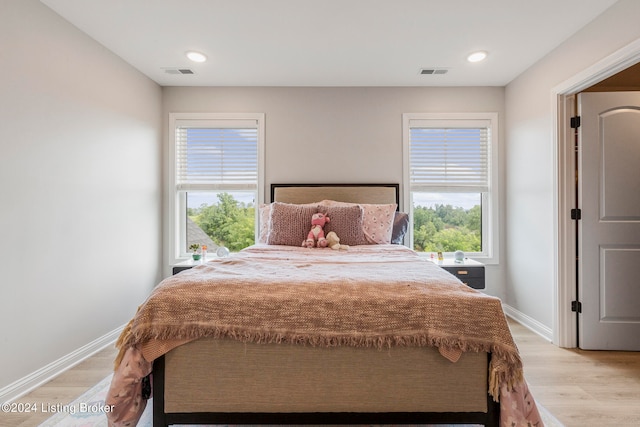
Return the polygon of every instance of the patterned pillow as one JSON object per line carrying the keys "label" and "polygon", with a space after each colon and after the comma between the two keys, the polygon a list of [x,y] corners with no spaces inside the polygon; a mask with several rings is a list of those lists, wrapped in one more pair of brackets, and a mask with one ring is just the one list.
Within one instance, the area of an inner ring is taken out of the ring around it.
{"label": "patterned pillow", "polygon": [[363,204],[364,213],[363,230],[368,242],[372,244],[387,244],[391,243],[391,239],[395,214],[397,208],[397,204]]}
{"label": "patterned pillow", "polygon": [[393,228],[393,223],[397,206],[396,204],[358,204],[328,200],[323,200],[321,205],[328,206],[361,206],[363,210],[363,231],[365,236],[366,244],[387,244],[391,243],[391,239]]}
{"label": "patterned pillow", "polygon": [[277,245],[300,246],[305,239],[311,227],[311,219],[313,214],[319,211],[318,205],[314,204],[310,205],[301,205],[276,202],[271,204],[271,210],[267,240],[267,244],[272,245]]}
{"label": "patterned pillow", "polygon": [[340,239],[340,244],[351,245],[361,245],[368,244],[363,229],[363,210],[359,205],[347,206],[326,206],[320,205],[320,211],[325,212],[331,221],[324,226],[325,235],[332,231],[334,231]]}

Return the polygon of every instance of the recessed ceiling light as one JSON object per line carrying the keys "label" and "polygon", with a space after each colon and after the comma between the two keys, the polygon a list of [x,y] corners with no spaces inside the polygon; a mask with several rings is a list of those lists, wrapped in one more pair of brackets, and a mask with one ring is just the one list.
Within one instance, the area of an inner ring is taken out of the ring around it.
{"label": "recessed ceiling light", "polygon": [[483,60],[487,57],[487,52],[483,51],[479,51],[477,52],[471,53],[466,59],[470,62],[479,62]]}
{"label": "recessed ceiling light", "polygon": [[199,52],[195,51],[188,51],[187,53],[186,51],[186,56],[192,61],[197,62],[199,63],[207,61],[207,57],[203,54]]}

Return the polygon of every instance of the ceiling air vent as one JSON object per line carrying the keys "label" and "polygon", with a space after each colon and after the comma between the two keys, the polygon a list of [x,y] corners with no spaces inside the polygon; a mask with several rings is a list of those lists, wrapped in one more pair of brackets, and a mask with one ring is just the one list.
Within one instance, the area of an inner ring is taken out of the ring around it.
{"label": "ceiling air vent", "polygon": [[164,68],[164,72],[168,74],[172,74],[177,75],[181,74],[184,75],[195,74],[193,70],[184,68]]}
{"label": "ceiling air vent", "polygon": [[447,68],[424,68],[420,70],[420,74],[425,75],[440,75],[445,74],[450,70]]}

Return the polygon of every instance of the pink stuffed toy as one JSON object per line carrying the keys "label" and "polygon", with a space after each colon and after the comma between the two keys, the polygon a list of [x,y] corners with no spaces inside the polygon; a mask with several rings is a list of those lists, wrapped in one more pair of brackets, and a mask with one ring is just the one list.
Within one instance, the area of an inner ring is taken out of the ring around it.
{"label": "pink stuffed toy", "polygon": [[312,227],[309,232],[306,240],[302,242],[302,247],[312,248],[315,246],[323,248],[329,244],[325,238],[323,227],[326,223],[330,222],[330,218],[326,214],[322,213],[314,213],[311,221]]}

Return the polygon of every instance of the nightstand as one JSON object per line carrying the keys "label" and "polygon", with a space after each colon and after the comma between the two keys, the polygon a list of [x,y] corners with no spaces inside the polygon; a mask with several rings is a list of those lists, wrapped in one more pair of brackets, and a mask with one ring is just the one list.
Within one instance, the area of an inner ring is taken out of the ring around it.
{"label": "nightstand", "polygon": [[174,275],[182,271],[190,269],[195,266],[200,265],[204,262],[201,260],[194,261],[193,259],[190,259],[183,261],[172,266],[172,275]]}
{"label": "nightstand", "polygon": [[468,286],[475,289],[485,289],[485,271],[484,264],[477,261],[465,258],[463,262],[456,262],[452,259],[444,259],[443,261],[433,260],[435,264],[446,270],[455,276]]}

